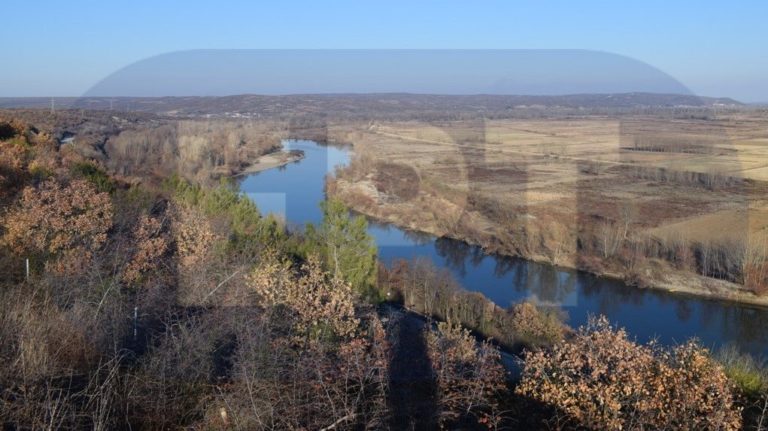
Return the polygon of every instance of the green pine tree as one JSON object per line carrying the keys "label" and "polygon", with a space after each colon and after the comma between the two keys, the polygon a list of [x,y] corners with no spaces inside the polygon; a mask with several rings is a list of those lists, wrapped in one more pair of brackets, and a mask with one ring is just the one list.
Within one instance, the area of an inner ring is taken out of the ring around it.
{"label": "green pine tree", "polygon": [[329,271],[349,283],[364,296],[374,300],[377,271],[377,248],[372,237],[367,232],[367,220],[361,216],[350,216],[348,210],[344,204],[338,200],[332,199],[321,203],[324,217],[320,226],[316,228],[312,225],[307,226],[307,236],[323,259]]}

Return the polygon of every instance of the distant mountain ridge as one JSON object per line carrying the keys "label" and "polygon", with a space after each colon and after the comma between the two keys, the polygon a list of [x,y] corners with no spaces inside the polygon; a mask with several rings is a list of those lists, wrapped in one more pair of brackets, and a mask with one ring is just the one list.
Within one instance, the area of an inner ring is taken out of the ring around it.
{"label": "distant mountain ridge", "polygon": [[[619,109],[692,107],[703,108],[723,106],[732,107],[742,107],[747,105],[730,98],[718,98],[676,94],[638,93],[603,94],[579,94],[555,96],[515,95],[443,95],[396,93],[367,94],[342,94],[270,95],[197,96],[181,97],[115,97],[53,98],[54,108],[73,109],[135,111],[165,115],[182,116],[222,115],[273,116],[288,113],[356,113],[371,110],[379,113],[428,112],[496,112],[509,110],[563,108],[572,109]],[[33,97],[29,98],[0,98],[0,108],[16,108],[43,109],[51,107],[51,98]]]}

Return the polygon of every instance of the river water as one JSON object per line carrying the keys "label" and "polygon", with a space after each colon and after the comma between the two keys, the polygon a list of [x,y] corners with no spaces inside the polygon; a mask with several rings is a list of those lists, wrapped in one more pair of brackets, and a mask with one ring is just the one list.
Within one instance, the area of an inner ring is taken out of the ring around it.
{"label": "river water", "polygon": [[[436,266],[449,269],[465,289],[480,292],[503,308],[524,300],[557,305],[568,314],[567,323],[575,327],[584,324],[590,314],[604,314],[613,322],[625,328],[631,336],[642,342],[656,338],[663,344],[672,345],[696,336],[705,346],[715,349],[727,344],[735,345],[739,350],[761,356],[768,355],[768,309],[628,286],[619,281],[540,263],[485,253],[478,247],[459,241],[404,230],[395,226],[370,221],[369,232],[377,241],[380,259],[387,263],[399,258],[411,259],[421,256],[432,260]],[[304,150],[305,158],[285,166],[249,175],[241,180],[240,189],[255,201],[262,213],[275,213],[285,218],[289,226],[299,227],[307,223],[318,223],[322,218],[319,203],[325,199],[324,182],[326,175],[332,175],[336,166],[345,166],[350,160],[349,148],[319,145],[311,141],[284,141],[285,150]]]}

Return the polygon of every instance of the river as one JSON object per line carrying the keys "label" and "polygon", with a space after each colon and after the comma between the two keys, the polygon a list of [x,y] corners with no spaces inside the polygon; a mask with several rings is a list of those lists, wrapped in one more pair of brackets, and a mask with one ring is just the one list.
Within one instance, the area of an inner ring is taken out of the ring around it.
{"label": "river", "polygon": [[[568,314],[567,323],[575,327],[584,324],[590,314],[603,314],[642,343],[656,338],[663,344],[672,345],[696,336],[704,346],[715,349],[730,343],[742,351],[761,356],[768,355],[768,309],[656,290],[628,286],[620,281],[540,263],[485,253],[478,247],[459,241],[404,230],[392,225],[369,221],[369,233],[374,237],[379,248],[379,256],[385,263],[400,258],[410,259],[421,256],[432,260],[436,266],[449,269],[465,289],[480,292],[502,307],[525,300],[558,305]],[[255,201],[262,213],[275,213],[285,218],[289,226],[299,227],[307,223],[318,223],[322,218],[319,203],[325,199],[324,182],[326,175],[333,174],[335,166],[345,166],[350,160],[350,148],[319,145],[313,141],[284,141],[285,150],[304,150],[305,157],[301,160],[282,167],[268,170],[246,176],[240,181],[240,189]]]}

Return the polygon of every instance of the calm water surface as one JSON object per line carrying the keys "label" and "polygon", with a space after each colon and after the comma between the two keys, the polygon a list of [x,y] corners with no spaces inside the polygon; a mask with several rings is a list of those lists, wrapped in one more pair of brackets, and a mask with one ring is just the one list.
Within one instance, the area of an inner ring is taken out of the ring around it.
{"label": "calm water surface", "polygon": [[[480,248],[458,241],[403,230],[392,225],[370,222],[369,231],[379,245],[379,258],[386,262],[401,258],[411,259],[421,256],[432,260],[437,266],[449,269],[465,289],[480,292],[503,307],[525,300],[557,304],[568,313],[568,323],[574,327],[585,323],[590,314],[604,314],[613,322],[625,327],[630,334],[643,342],[656,338],[664,344],[675,344],[696,336],[708,347],[716,348],[725,344],[733,344],[743,351],[765,356],[768,351],[768,309],[759,308],[628,286],[619,281],[590,275],[581,272],[529,261],[484,253]],[[324,176],[334,173],[334,167],[348,164],[350,156],[348,148],[319,145],[311,141],[285,141],[286,150],[297,149],[305,152],[305,159],[279,168],[246,176],[239,187],[255,201],[263,213],[274,213],[286,218],[289,226],[297,227],[309,223],[317,223],[323,218],[318,204],[324,199]]]}

